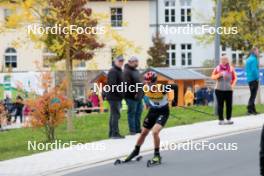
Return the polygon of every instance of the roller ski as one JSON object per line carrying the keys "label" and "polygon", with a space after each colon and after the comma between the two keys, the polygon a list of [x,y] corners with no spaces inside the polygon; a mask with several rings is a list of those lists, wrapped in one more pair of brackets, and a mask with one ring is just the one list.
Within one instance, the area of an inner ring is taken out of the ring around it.
{"label": "roller ski", "polygon": [[140,156],[139,155],[139,151],[134,150],[127,158],[123,160],[119,159],[117,159],[114,163],[114,165],[118,165],[127,163],[135,161],[137,162],[142,161],[140,160],[144,157]]}
{"label": "roller ski", "polygon": [[147,167],[150,167],[159,165],[163,162],[161,160],[163,159],[161,157],[157,155],[158,156],[155,156],[150,160],[147,161]]}

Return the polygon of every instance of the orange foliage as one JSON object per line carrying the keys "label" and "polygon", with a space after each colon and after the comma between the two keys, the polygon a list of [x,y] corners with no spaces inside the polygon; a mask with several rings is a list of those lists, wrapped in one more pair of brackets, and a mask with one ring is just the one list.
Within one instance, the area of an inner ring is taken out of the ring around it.
{"label": "orange foliage", "polygon": [[4,124],[5,124],[7,119],[6,118],[7,113],[3,104],[1,102],[0,107],[0,126]]}
{"label": "orange foliage", "polygon": [[40,96],[33,98],[35,99],[30,99],[26,101],[26,105],[30,108],[29,119],[30,126],[35,127],[44,127],[48,140],[54,140],[55,138],[55,127],[56,127],[63,122],[66,116],[66,111],[72,107],[72,100],[68,99],[65,95],[66,83],[65,81],[59,85],[55,87],[52,87],[52,77],[50,73],[43,73],[41,76],[41,84],[44,90],[44,93]]}

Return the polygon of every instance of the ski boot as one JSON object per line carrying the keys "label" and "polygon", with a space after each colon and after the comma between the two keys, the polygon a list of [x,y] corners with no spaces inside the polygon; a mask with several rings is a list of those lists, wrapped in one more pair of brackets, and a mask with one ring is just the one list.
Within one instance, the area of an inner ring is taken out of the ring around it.
{"label": "ski boot", "polygon": [[161,161],[162,159],[160,155],[157,155],[155,156],[150,160],[147,161],[147,167],[149,167],[159,165],[161,164]]}
{"label": "ski boot", "polygon": [[114,162],[114,165],[117,165],[127,163],[132,161],[134,157],[135,159],[136,157],[135,161],[139,161],[144,157],[141,156],[137,156],[139,155],[139,151],[133,150],[133,152],[126,158],[124,160],[118,159]]}

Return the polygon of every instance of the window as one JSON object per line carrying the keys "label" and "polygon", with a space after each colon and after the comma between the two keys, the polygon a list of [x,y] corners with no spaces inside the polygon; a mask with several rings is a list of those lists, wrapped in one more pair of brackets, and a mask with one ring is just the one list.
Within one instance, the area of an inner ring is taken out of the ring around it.
{"label": "window", "polygon": [[175,18],[175,0],[165,0],[165,22],[167,23],[171,22],[175,22],[176,21]]}
{"label": "window", "polygon": [[192,45],[190,44],[182,44],[181,47],[181,65],[183,66],[187,66],[185,65],[191,66],[192,64],[192,50],[191,52],[192,48]]}
{"label": "window", "polygon": [[123,13],[122,8],[111,8],[111,26],[114,27],[122,27],[123,19]]}
{"label": "window", "polygon": [[73,86],[73,94],[74,98],[85,98],[85,87],[82,85],[75,85],[77,86]]}
{"label": "window", "polygon": [[111,48],[111,61],[115,61],[113,60],[117,57],[116,48]]}
{"label": "window", "polygon": [[181,22],[191,22],[191,0],[181,0]]}
{"label": "window", "polygon": [[86,62],[83,60],[79,62],[77,66],[79,68],[86,68]]}
{"label": "window", "polygon": [[231,56],[232,60],[232,64],[235,66],[242,66],[243,65],[243,61],[244,55],[241,51],[237,50],[232,50],[232,55],[231,53],[232,58]]}
{"label": "window", "polygon": [[243,65],[243,61],[244,55],[245,54],[241,53],[237,56],[239,57],[238,60],[238,65],[241,66]]}
{"label": "window", "polygon": [[116,47],[112,47],[114,48],[111,48],[111,61],[113,61],[119,56],[123,56],[123,53],[119,51],[118,50]]}
{"label": "window", "polygon": [[176,45],[174,44],[170,44],[169,46],[168,44],[167,56],[166,65],[172,66],[176,66]]}
{"label": "window", "polygon": [[4,59],[5,57],[5,67],[8,68],[17,68],[17,53],[15,49],[13,48],[7,48],[5,52]]}
{"label": "window", "polygon": [[4,9],[4,18],[7,22],[8,20],[8,19],[11,15],[12,14],[12,10],[10,9]]}
{"label": "window", "polygon": [[48,68],[50,66],[50,62],[49,59],[45,58],[44,57],[42,62],[44,62],[42,64],[44,68]]}
{"label": "window", "polygon": [[42,14],[46,16],[50,15],[50,9],[48,8],[44,8],[42,12],[44,13]]}
{"label": "window", "polygon": [[47,48],[44,48],[42,53],[43,57],[43,67],[47,67],[46,68],[50,66],[50,58],[55,57],[56,57],[56,54],[52,52]]}
{"label": "window", "polygon": [[221,56],[228,54],[226,53],[227,51],[226,50],[226,46],[221,46]]}

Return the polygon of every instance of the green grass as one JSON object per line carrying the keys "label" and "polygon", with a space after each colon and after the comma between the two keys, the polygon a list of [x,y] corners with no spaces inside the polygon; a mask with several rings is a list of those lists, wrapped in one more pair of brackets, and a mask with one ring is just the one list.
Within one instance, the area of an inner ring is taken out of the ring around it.
{"label": "green grass", "polygon": [[[81,117],[74,118],[74,122],[75,130],[70,133],[66,131],[66,125],[65,123],[59,126],[56,131],[57,139],[63,142],[75,141],[83,143],[100,140],[108,138],[108,113],[102,113],[100,114],[91,114]],[[3,132],[0,132],[0,160],[4,160],[33,154],[42,151],[27,151],[27,141],[32,141],[43,142],[46,140],[44,135],[40,129],[24,128],[22,129],[16,129]],[[184,109],[180,108],[173,108],[171,111],[171,115],[166,126],[167,127],[189,124],[205,121],[216,120],[216,117],[214,117]],[[120,120],[120,126],[121,134],[128,134],[128,128],[126,112],[122,112],[122,116]],[[246,110],[246,106],[235,106],[233,110],[233,116],[241,116],[245,115]],[[194,109],[198,109],[205,112],[213,113],[212,107],[193,107]],[[264,113],[264,105],[258,105],[257,108],[260,112]],[[146,112],[146,111],[143,112],[142,121]]]}

